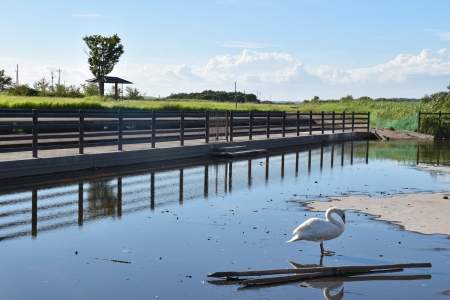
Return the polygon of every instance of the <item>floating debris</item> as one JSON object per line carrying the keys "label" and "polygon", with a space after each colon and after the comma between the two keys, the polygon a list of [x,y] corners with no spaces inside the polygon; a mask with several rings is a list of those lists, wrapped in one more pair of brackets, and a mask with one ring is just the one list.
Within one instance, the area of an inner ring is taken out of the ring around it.
{"label": "floating debris", "polygon": [[107,261],[117,263],[127,264],[131,264],[131,262],[129,261],[114,259],[99,258],[95,258],[96,260]]}

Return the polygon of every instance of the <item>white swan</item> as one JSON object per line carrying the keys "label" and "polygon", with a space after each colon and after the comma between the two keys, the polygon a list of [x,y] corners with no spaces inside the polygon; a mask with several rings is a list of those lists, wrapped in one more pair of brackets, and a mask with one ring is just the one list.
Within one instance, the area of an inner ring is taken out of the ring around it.
{"label": "white swan", "polygon": [[[300,240],[312,241],[316,242],[320,242],[321,255],[329,255],[333,253],[330,251],[325,251],[323,245],[323,241],[330,240],[338,237],[344,232],[345,228],[345,213],[343,210],[333,207],[326,210],[325,216],[325,220],[317,218],[310,218],[294,229],[293,233],[293,237],[287,242],[292,242]],[[332,215],[333,213],[339,216],[339,219],[334,219]]]}

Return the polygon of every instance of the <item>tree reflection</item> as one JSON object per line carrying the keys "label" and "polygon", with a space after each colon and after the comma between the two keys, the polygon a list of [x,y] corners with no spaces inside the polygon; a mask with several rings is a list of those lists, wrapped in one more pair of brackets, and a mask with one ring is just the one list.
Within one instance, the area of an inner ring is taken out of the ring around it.
{"label": "tree reflection", "polygon": [[114,188],[110,181],[96,181],[89,184],[88,195],[88,206],[87,211],[89,215],[98,216],[115,216],[118,212],[118,198]]}

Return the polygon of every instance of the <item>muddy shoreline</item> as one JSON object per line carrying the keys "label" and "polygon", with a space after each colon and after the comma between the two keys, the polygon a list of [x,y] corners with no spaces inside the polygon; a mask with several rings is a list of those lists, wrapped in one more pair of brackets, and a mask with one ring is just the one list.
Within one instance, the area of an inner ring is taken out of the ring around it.
{"label": "muddy shoreline", "polygon": [[422,140],[429,141],[434,139],[435,138],[431,135],[425,134],[412,131],[402,130],[395,130],[383,128],[377,128],[373,130],[374,134],[380,138],[382,140]]}
{"label": "muddy shoreline", "polygon": [[329,207],[333,206],[343,209],[355,211],[371,215],[376,219],[399,225],[406,230],[426,234],[439,234],[450,235],[450,221],[448,217],[450,210],[450,192],[444,192],[442,193],[422,193],[400,194],[387,197],[358,195],[343,197],[334,197],[327,201],[310,201],[304,206],[311,211],[324,211]]}

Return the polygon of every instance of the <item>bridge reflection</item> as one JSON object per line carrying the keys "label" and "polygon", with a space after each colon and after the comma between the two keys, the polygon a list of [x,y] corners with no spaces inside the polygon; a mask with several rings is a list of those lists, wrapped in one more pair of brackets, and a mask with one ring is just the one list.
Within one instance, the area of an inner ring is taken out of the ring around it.
{"label": "bridge reflection", "polygon": [[26,236],[36,237],[40,233],[74,225],[83,226],[87,223],[104,218],[119,219],[123,216],[132,213],[178,203],[182,205],[187,201],[193,199],[206,199],[211,196],[225,195],[244,188],[250,189],[261,184],[269,184],[274,181],[294,176],[305,176],[314,171],[321,171],[325,168],[333,168],[337,160],[341,166],[354,163],[356,153],[358,163],[369,163],[369,143],[352,143],[324,145],[313,148],[308,148],[293,152],[282,152],[261,157],[241,160],[222,160],[198,166],[192,166],[169,170],[152,170],[145,174],[131,175],[80,182],[74,178],[73,183],[48,187],[34,187],[29,190],[0,194],[0,241]]}

